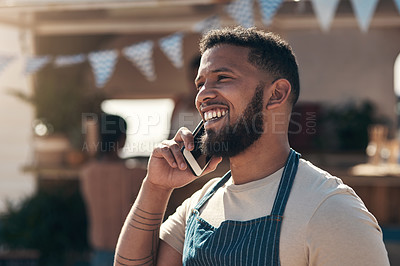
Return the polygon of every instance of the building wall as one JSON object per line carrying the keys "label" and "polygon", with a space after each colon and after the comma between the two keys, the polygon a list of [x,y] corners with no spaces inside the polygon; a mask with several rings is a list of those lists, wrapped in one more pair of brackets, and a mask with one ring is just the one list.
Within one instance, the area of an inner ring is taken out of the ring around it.
{"label": "building wall", "polygon": [[400,52],[400,28],[373,28],[367,33],[363,33],[357,28],[333,29],[326,34],[317,29],[289,31],[282,34],[291,44],[299,61],[300,69],[301,91],[300,101],[317,102],[327,105],[333,105],[345,103],[352,101],[370,100],[375,104],[380,115],[384,115],[395,122],[395,106],[396,100],[394,92],[394,63]]}
{"label": "building wall", "polygon": [[[31,154],[32,144],[31,124],[34,114],[33,108],[28,104],[13,96],[9,95],[8,90],[15,89],[26,93],[30,92],[29,80],[22,75],[22,61],[18,58],[7,66],[0,74],[0,155],[0,213],[4,208],[5,199],[8,199],[14,202],[33,192],[35,188],[35,181],[32,174],[23,173],[21,169],[24,165],[28,164],[32,158]],[[11,27],[0,25],[0,34],[1,38],[0,45],[0,54],[12,55],[22,56],[21,50],[25,49],[21,45],[20,40],[23,36],[19,31]],[[25,37],[30,38],[26,34]]]}

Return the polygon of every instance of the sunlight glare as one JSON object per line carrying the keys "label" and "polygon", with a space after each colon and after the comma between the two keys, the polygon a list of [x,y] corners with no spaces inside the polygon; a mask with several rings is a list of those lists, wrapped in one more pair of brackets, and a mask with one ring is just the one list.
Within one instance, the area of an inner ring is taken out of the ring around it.
{"label": "sunlight glare", "polygon": [[171,116],[174,106],[174,101],[171,99],[135,99],[133,100],[106,100],[101,105],[102,110],[107,113],[121,116],[126,120],[128,129],[127,130],[127,140],[124,149],[120,155],[122,158],[126,158],[136,156],[149,156],[153,149],[153,147],[163,140],[167,138],[169,134]]}

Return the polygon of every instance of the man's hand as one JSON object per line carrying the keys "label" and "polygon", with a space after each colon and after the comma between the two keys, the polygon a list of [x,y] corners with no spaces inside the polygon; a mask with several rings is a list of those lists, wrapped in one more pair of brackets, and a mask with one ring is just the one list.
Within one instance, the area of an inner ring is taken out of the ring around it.
{"label": "man's hand", "polygon": [[[181,127],[172,140],[165,140],[154,149],[150,158],[148,166],[147,181],[160,188],[167,190],[172,190],[186,185],[193,181],[197,178],[188,167],[181,150],[184,145],[189,152],[194,149],[194,140],[192,132],[186,128]],[[223,159],[219,157],[217,158],[212,158],[208,166],[204,172],[203,175],[215,170],[218,165]]]}
{"label": "man's hand", "polygon": [[[114,265],[133,265],[134,261],[136,265],[155,264],[157,260],[157,256],[159,245],[159,232],[160,228],[168,201],[173,189],[181,187],[191,182],[197,178],[188,167],[181,151],[183,144],[189,150],[193,150],[194,146],[194,139],[192,133],[186,128],[181,128],[172,140],[168,140],[164,141],[154,149],[149,161],[147,175],[142,185],[140,192],[126,220],[120,235],[116,249],[115,261]],[[162,243],[161,245],[162,249],[160,261],[173,265],[181,262],[180,255],[171,247],[165,246],[168,244]],[[213,158],[205,171],[205,174],[215,170],[223,158]]]}

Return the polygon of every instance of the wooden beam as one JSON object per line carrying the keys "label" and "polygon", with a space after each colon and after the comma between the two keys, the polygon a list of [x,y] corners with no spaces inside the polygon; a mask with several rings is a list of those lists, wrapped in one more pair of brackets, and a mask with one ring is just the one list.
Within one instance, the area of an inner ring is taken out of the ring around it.
{"label": "wooden beam", "polygon": [[33,29],[36,35],[76,35],[83,34],[88,35],[92,34],[123,33],[148,34],[161,33],[169,33],[177,31],[191,31],[192,26],[196,23],[206,18],[205,17],[195,16],[190,18],[180,19],[149,20],[145,21],[141,20],[114,20],[106,21],[108,20],[95,19],[87,21],[74,21],[40,22]]}
{"label": "wooden beam", "polygon": [[[192,31],[192,26],[206,17],[197,15],[191,17],[166,19],[158,20],[154,19],[142,20],[105,20],[96,19],[85,21],[43,21],[33,27],[34,33],[38,35],[78,35],[83,34],[87,35],[94,34],[122,33],[131,34],[161,34],[179,31]],[[289,17],[277,16],[269,29],[274,30],[318,29],[320,26],[318,20],[313,16],[299,18],[293,17]],[[400,28],[400,16],[384,16],[374,17],[369,28],[384,28],[395,27]],[[352,16],[338,17],[333,20],[331,28],[348,28],[359,27],[356,18]],[[235,22],[227,16],[221,16],[221,22],[223,26],[235,25]],[[265,27],[260,20],[256,20],[256,26],[261,27]]]}
{"label": "wooden beam", "polygon": [[30,14],[20,13],[21,14],[15,13],[6,13],[4,14],[0,13],[0,24],[2,24],[15,27],[22,29],[26,29],[31,30],[33,27],[33,20],[34,22],[33,14],[28,13]]}
{"label": "wooden beam", "polygon": [[18,1],[10,2],[5,1],[5,4],[0,5],[0,12],[40,12],[61,11],[84,10],[112,9],[131,8],[144,8],[159,7],[182,6],[204,5],[229,3],[229,0],[158,0],[143,0],[141,1],[118,1],[96,2],[95,3],[88,1],[54,1],[42,2],[24,3],[18,4]]}

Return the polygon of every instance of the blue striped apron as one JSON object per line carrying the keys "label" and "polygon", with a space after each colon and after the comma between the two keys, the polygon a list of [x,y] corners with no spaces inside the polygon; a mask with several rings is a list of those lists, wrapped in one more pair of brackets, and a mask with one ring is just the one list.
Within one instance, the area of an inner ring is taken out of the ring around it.
{"label": "blue striped apron", "polygon": [[200,265],[198,266],[210,265],[214,266],[219,265],[280,265],[279,252],[279,244],[281,224],[285,208],[297,170],[299,161],[300,154],[291,149],[290,153],[285,166],[271,213],[270,215],[246,221],[235,221],[229,220],[223,221],[218,228],[212,226],[199,216],[199,210],[231,176],[229,172],[202,198],[193,210],[187,222],[183,254],[183,265]]}

